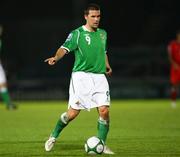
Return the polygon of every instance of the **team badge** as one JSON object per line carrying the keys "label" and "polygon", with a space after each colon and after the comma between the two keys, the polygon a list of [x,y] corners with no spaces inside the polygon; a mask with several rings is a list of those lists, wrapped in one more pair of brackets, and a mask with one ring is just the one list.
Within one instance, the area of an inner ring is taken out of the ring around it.
{"label": "team badge", "polygon": [[104,40],[105,40],[105,35],[101,33],[100,36],[101,39]]}

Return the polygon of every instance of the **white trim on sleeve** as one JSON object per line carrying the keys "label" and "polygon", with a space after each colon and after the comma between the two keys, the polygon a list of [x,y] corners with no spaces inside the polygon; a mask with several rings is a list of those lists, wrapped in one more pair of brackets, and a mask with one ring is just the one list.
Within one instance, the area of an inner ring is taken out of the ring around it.
{"label": "white trim on sleeve", "polygon": [[59,48],[62,48],[66,50],[68,54],[70,51],[67,47],[62,46]]}

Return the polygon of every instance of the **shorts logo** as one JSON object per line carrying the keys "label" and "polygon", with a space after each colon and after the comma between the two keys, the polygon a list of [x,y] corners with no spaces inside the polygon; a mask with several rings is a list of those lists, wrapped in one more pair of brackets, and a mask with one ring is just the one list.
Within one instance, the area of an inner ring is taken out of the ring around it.
{"label": "shorts logo", "polygon": [[106,92],[107,98],[107,102],[111,101],[110,100],[110,92],[108,91]]}

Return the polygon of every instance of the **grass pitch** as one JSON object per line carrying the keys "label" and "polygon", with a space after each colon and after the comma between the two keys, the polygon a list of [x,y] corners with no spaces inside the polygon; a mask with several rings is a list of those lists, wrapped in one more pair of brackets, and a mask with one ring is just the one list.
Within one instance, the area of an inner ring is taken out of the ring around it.
{"label": "grass pitch", "polygon": [[[84,142],[89,137],[97,134],[97,122],[98,116],[95,108],[90,111],[82,111],[78,117],[65,128],[55,144],[55,146],[51,152],[45,152],[44,148],[44,144],[55,125],[61,113],[67,110],[66,102],[60,101],[55,102],[50,101],[43,102],[36,101],[38,102],[17,102],[19,105],[19,109],[15,111],[7,111],[1,103],[0,108],[0,156],[11,157],[55,157],[59,156],[66,157],[75,157],[88,156],[84,150]],[[112,157],[180,157],[180,101],[176,109],[171,108],[169,100],[121,100],[119,101],[112,101],[112,105],[110,109],[111,121],[110,131],[108,136],[107,144],[116,154]],[[100,155],[103,156],[111,156],[109,155]]]}

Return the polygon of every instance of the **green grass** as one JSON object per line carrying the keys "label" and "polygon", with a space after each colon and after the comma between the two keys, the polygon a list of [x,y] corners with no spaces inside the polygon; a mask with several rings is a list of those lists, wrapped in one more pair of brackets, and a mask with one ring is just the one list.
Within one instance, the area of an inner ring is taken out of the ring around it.
{"label": "green grass", "polygon": [[[66,102],[58,101],[60,102],[47,102],[37,102],[17,102],[20,108],[16,111],[7,111],[1,103],[0,108],[0,156],[13,157],[55,157],[59,156],[66,157],[75,157],[88,156],[84,151],[84,142],[89,137],[97,134],[97,127],[96,127],[98,115],[95,109],[91,110],[91,112],[86,111],[82,111],[80,115],[64,129],[60,137],[59,137],[55,146],[51,152],[45,152],[44,148],[44,144],[55,125],[57,120],[62,112],[66,111]],[[118,101],[112,101],[112,105],[110,110],[111,120],[110,132],[108,136],[107,144],[116,154],[112,157],[176,157],[180,156],[180,105],[175,109],[171,109],[169,100],[122,100]],[[110,156],[108,155],[100,155],[103,156]]]}

